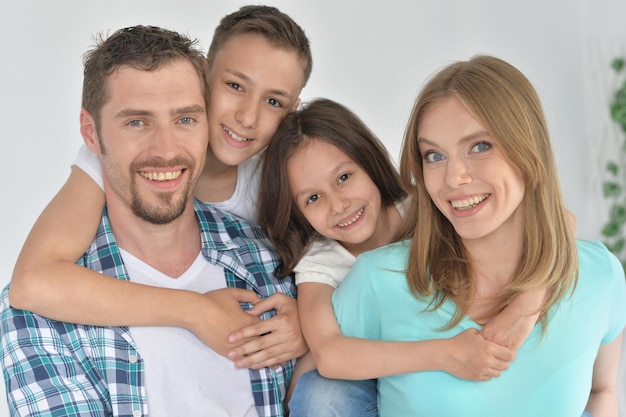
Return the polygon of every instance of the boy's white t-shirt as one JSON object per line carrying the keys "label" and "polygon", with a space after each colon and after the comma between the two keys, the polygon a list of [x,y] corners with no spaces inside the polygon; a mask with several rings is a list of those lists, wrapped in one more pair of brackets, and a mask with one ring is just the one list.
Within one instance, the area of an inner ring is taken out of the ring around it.
{"label": "boy's white t-shirt", "polygon": [[[335,240],[326,238],[322,238],[314,241],[294,269],[296,282],[297,285],[306,282],[322,283],[337,288],[346,276],[356,261],[356,257]],[[396,207],[403,218],[405,214],[408,204],[408,198],[396,203]]]}
{"label": "boy's white t-shirt", "polygon": [[[237,180],[235,190],[233,194],[229,199],[219,202],[206,202],[217,208],[240,217],[253,224],[258,224],[257,217],[257,204],[260,181],[261,169],[260,155],[257,154],[237,166]],[[84,143],[79,150],[73,164],[81,169],[86,173],[103,189],[103,176],[98,155],[91,152]]]}
{"label": "boy's white t-shirt", "polygon": [[[155,417],[187,416],[244,417],[258,417],[253,397],[249,370],[235,368],[234,362],[218,354],[200,341],[194,334],[187,330],[179,327],[143,326],[130,326],[130,331],[139,354],[144,362],[146,392],[150,416]],[[201,253],[184,274],[174,279],[160,272],[124,250],[120,249],[124,264],[129,274],[131,282],[160,287],[193,291],[201,293],[226,287],[223,268],[209,263]]]}

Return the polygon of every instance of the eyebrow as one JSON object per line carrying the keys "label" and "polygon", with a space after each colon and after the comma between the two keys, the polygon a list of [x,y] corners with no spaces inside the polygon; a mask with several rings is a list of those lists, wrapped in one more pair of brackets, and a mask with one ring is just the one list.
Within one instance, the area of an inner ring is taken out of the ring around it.
{"label": "eyebrow", "polygon": [[[352,165],[358,165],[357,163],[350,159],[340,163],[331,171],[331,175],[336,175],[340,173],[348,168]],[[294,199],[297,200],[304,195],[308,195],[313,191],[309,188],[307,188],[295,194]]]}
{"label": "eyebrow", "polygon": [[[457,142],[462,143],[464,143],[472,141],[480,138],[487,137],[491,137],[489,133],[485,131],[480,131],[473,133],[463,137]],[[428,139],[423,137],[419,137],[418,140],[418,144],[421,143],[428,144],[432,146],[437,146],[437,143],[434,142]]]}
{"label": "eyebrow", "polygon": [[[246,75],[245,74],[235,70],[226,69],[225,72],[226,72],[234,76],[239,78],[244,81],[250,82],[252,81],[250,77]],[[270,90],[266,92],[273,95],[283,96],[282,97],[289,99],[291,98],[291,95],[287,92],[283,90],[277,89],[270,89]]]}
{"label": "eyebrow", "polygon": [[[174,109],[170,111],[170,115],[191,114],[204,113],[206,109],[202,106],[198,105],[191,105],[183,107]],[[120,118],[142,116],[153,116],[154,112],[146,110],[134,109],[124,109],[117,113],[116,117]]]}

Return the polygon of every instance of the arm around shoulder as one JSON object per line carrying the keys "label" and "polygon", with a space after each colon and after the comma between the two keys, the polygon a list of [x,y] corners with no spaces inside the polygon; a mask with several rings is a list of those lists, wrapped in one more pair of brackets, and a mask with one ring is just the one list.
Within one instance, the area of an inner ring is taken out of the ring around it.
{"label": "arm around shoulder", "polygon": [[65,301],[67,296],[72,293],[71,277],[82,272],[100,275],[75,265],[76,260],[83,254],[94,238],[99,224],[105,200],[103,191],[87,174],[77,167],[73,167],[70,175],[65,184],[40,215],[28,236],[20,253],[13,272],[10,289],[10,302],[15,308],[26,309],[43,314],[54,312],[55,308],[66,308]]}

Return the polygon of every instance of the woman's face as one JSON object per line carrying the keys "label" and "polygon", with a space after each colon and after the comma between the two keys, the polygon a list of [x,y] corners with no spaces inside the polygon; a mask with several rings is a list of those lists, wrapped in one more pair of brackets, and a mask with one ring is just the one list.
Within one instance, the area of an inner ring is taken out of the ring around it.
{"label": "woman's face", "polygon": [[514,236],[520,236],[523,229],[523,209],[521,203],[524,196],[525,184],[521,172],[504,157],[495,140],[487,131],[467,110],[457,97],[449,97],[437,103],[425,112],[420,123],[418,143],[423,160],[423,175],[426,188],[433,202],[449,221],[463,240],[482,239],[489,236],[498,235],[508,239]]}

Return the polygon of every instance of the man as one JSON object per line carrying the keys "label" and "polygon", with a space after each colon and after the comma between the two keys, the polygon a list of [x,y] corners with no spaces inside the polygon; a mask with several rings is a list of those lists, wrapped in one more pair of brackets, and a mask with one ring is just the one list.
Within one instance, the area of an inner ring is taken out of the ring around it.
{"label": "man", "polygon": [[[201,293],[212,291],[232,297],[225,286],[254,290],[262,299],[278,291],[294,297],[293,281],[273,279],[276,262],[257,229],[231,216],[193,200],[192,193],[204,163],[208,143],[206,61],[195,42],[179,34],[159,28],[138,26],[117,31],[86,54],[80,130],[88,147],[101,158],[107,204],[96,239],[79,263],[106,275],[145,284]],[[213,351],[182,327],[111,327],[85,326],[51,320],[26,311],[10,308],[7,288],[2,292],[1,320],[3,367],[10,409],[14,415],[84,415],[151,416],[206,415],[283,416],[282,398],[294,364],[256,370],[235,369],[231,361]],[[253,303],[257,300],[243,295],[239,298]],[[220,298],[214,297],[218,308]]]}

